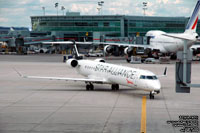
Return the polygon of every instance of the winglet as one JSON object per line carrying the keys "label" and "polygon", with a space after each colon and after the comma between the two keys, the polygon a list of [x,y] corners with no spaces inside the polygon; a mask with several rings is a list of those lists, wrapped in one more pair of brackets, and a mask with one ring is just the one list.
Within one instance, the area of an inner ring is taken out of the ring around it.
{"label": "winglet", "polygon": [[167,68],[166,66],[163,74],[165,76],[167,76]]}
{"label": "winglet", "polygon": [[162,77],[166,77],[167,75],[167,68],[166,66],[163,74],[164,75],[160,75],[156,76],[159,78]]}

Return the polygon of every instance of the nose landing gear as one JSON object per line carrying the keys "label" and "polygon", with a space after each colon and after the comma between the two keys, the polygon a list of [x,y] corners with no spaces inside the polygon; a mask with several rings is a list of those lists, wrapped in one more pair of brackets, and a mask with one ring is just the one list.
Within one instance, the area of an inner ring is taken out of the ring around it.
{"label": "nose landing gear", "polygon": [[150,99],[154,99],[154,93],[152,92],[151,91],[149,97],[150,95]]}

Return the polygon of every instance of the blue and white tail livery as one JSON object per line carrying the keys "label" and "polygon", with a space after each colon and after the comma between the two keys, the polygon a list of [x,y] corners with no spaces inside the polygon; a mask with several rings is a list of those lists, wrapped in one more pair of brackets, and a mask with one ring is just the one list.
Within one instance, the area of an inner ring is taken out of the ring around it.
{"label": "blue and white tail livery", "polygon": [[184,32],[189,32],[196,33],[196,30],[199,16],[200,4],[200,0],[198,0],[196,6],[190,19],[186,27],[186,31]]}

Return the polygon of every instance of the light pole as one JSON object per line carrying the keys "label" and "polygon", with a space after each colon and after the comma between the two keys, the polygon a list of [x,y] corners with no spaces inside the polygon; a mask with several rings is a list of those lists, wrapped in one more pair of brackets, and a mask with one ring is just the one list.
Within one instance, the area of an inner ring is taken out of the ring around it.
{"label": "light pole", "polygon": [[145,11],[147,10],[147,2],[143,2],[143,4],[144,16],[146,15]]}
{"label": "light pole", "polygon": [[44,17],[45,15],[45,7],[42,7],[43,13]]}
{"label": "light pole", "polygon": [[57,10],[57,17],[58,15],[58,3],[55,3],[55,7]]}
{"label": "light pole", "polygon": [[103,11],[102,10],[104,2],[105,1],[100,1],[99,3],[98,1],[98,6],[100,6],[99,10],[98,8],[97,8],[99,11],[99,13],[101,9],[101,16],[103,13],[102,14]]}
{"label": "light pole", "polygon": [[101,8],[99,6],[97,9],[98,11],[99,16],[100,14],[100,12]]}
{"label": "light pole", "polygon": [[63,16],[64,14],[65,7],[63,5],[61,8],[62,12],[63,10]]}

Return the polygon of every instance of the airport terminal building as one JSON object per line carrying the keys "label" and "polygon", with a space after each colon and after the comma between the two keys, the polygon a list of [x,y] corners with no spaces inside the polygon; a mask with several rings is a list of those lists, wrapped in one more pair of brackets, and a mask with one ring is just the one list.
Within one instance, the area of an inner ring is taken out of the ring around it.
{"label": "airport terminal building", "polygon": [[[170,33],[179,33],[184,32],[186,26],[189,18],[183,17],[161,17],[141,16],[137,16],[115,15],[80,15],[80,13],[67,13],[66,16],[31,16],[32,30],[38,32],[50,32],[54,31],[54,34],[65,40],[73,38],[79,41],[83,41],[83,38],[87,37],[89,41],[98,39],[102,36],[109,37],[134,37],[139,35],[143,36],[150,30],[161,30]],[[198,24],[197,33],[200,33],[200,24]]]}
{"label": "airport terminal building", "polygon": [[[33,43],[38,45],[42,47],[42,42],[47,41],[67,41],[72,39],[78,41],[95,41],[119,43],[141,44],[148,45],[149,41],[148,37],[144,37],[147,32],[151,30],[159,30],[164,31],[168,33],[180,33],[184,32],[186,26],[189,19],[188,17],[168,17],[138,16],[116,15],[82,15],[78,12],[67,12],[66,15],[58,16],[31,16],[32,31],[25,29],[21,29],[21,31],[17,31],[16,28],[12,31],[10,28],[4,28],[6,27],[1,28],[0,33],[4,35],[0,35],[0,42],[7,42],[8,46],[13,48],[17,47],[16,41],[13,37],[21,39],[23,43],[18,45],[21,46],[28,47]],[[198,23],[197,29],[197,33],[200,34],[200,23]],[[67,48],[63,47],[62,50]]]}

